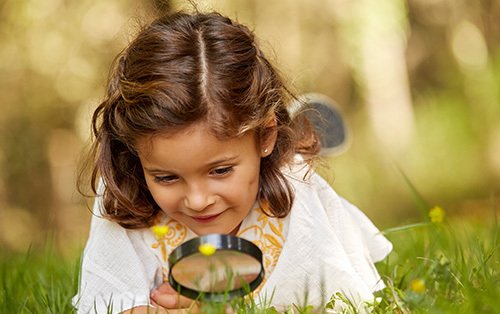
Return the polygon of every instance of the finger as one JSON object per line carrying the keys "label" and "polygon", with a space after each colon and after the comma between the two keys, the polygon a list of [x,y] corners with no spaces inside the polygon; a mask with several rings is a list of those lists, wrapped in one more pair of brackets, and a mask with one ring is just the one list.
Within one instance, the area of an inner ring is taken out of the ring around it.
{"label": "finger", "polygon": [[190,299],[180,295],[174,292],[176,294],[168,293],[162,293],[156,290],[150,295],[152,301],[153,301],[158,305],[165,308],[170,309],[188,308],[193,305],[194,301]]}
{"label": "finger", "polygon": [[177,291],[167,282],[168,283],[164,283],[157,287],[155,291],[159,292],[160,293],[173,294],[177,294]]}

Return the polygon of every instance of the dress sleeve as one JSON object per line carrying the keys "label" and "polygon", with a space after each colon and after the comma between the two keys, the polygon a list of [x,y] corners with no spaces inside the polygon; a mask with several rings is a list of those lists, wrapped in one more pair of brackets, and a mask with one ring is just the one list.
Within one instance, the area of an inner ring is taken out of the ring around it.
{"label": "dress sleeve", "polygon": [[77,313],[119,313],[137,306],[149,305],[149,292],[162,282],[161,265],[155,255],[146,245],[144,241],[144,233],[149,229],[128,230],[113,222],[101,217],[99,213],[102,205],[102,197],[98,196],[94,204],[94,213],[92,218],[89,238],[83,254],[78,294],[73,299],[73,304],[77,309]]}
{"label": "dress sleeve", "polygon": [[[306,167],[302,172],[291,173],[290,180],[295,190],[295,200],[289,216],[289,230],[280,255],[275,267],[262,288],[259,297],[272,297],[271,304],[281,309],[291,304],[309,304],[322,307],[335,293],[340,292],[354,305],[362,309],[364,302],[373,302],[373,292],[382,289],[384,285],[374,263],[384,258],[392,250],[392,245],[363,213],[353,205],[340,198],[327,182],[314,172],[308,172]],[[337,299],[334,310],[343,311],[349,306]],[[305,173],[310,175],[307,180],[303,180]]]}
{"label": "dress sleeve", "polygon": [[379,262],[386,258],[393,248],[392,243],[387,240],[379,230],[367,216],[357,207],[346,200],[344,198],[340,197],[342,203],[344,208],[352,217],[354,221],[356,221],[362,233],[371,257],[374,262]]}

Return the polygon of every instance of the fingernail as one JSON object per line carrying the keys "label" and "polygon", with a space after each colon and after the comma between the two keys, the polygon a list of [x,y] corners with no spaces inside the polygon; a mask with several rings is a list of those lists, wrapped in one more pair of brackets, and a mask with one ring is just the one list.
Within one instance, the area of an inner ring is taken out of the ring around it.
{"label": "fingernail", "polygon": [[150,298],[153,299],[155,295],[155,293],[153,292],[150,293]]}

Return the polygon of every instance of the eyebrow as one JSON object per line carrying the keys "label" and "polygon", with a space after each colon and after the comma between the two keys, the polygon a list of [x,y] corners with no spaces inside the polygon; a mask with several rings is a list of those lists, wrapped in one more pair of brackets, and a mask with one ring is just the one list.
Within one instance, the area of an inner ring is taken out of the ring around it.
{"label": "eyebrow", "polygon": [[211,162],[206,165],[209,167],[211,167],[216,166],[216,165],[225,163],[232,162],[238,158],[238,156],[233,156],[231,157],[224,157],[217,160]]}
{"label": "eyebrow", "polygon": [[[231,157],[224,157],[208,163],[206,166],[208,168],[214,167],[214,166],[225,163],[232,162],[238,158],[238,156],[233,156]],[[154,168],[150,168],[144,167],[144,170],[152,174],[157,173],[159,173],[172,172],[168,170]]]}

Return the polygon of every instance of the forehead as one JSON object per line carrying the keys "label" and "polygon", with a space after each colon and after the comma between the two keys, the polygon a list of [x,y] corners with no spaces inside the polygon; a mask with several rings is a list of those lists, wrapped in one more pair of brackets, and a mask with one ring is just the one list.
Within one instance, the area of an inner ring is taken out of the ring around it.
{"label": "forehead", "polygon": [[138,139],[136,143],[136,148],[138,153],[141,158],[155,159],[156,158],[167,158],[171,159],[177,156],[182,159],[194,154],[210,154],[212,155],[225,152],[230,153],[256,148],[257,144],[255,133],[254,131],[249,131],[239,136],[226,139],[221,139],[215,135],[213,131],[204,124],[199,123],[177,131],[169,131]]}

